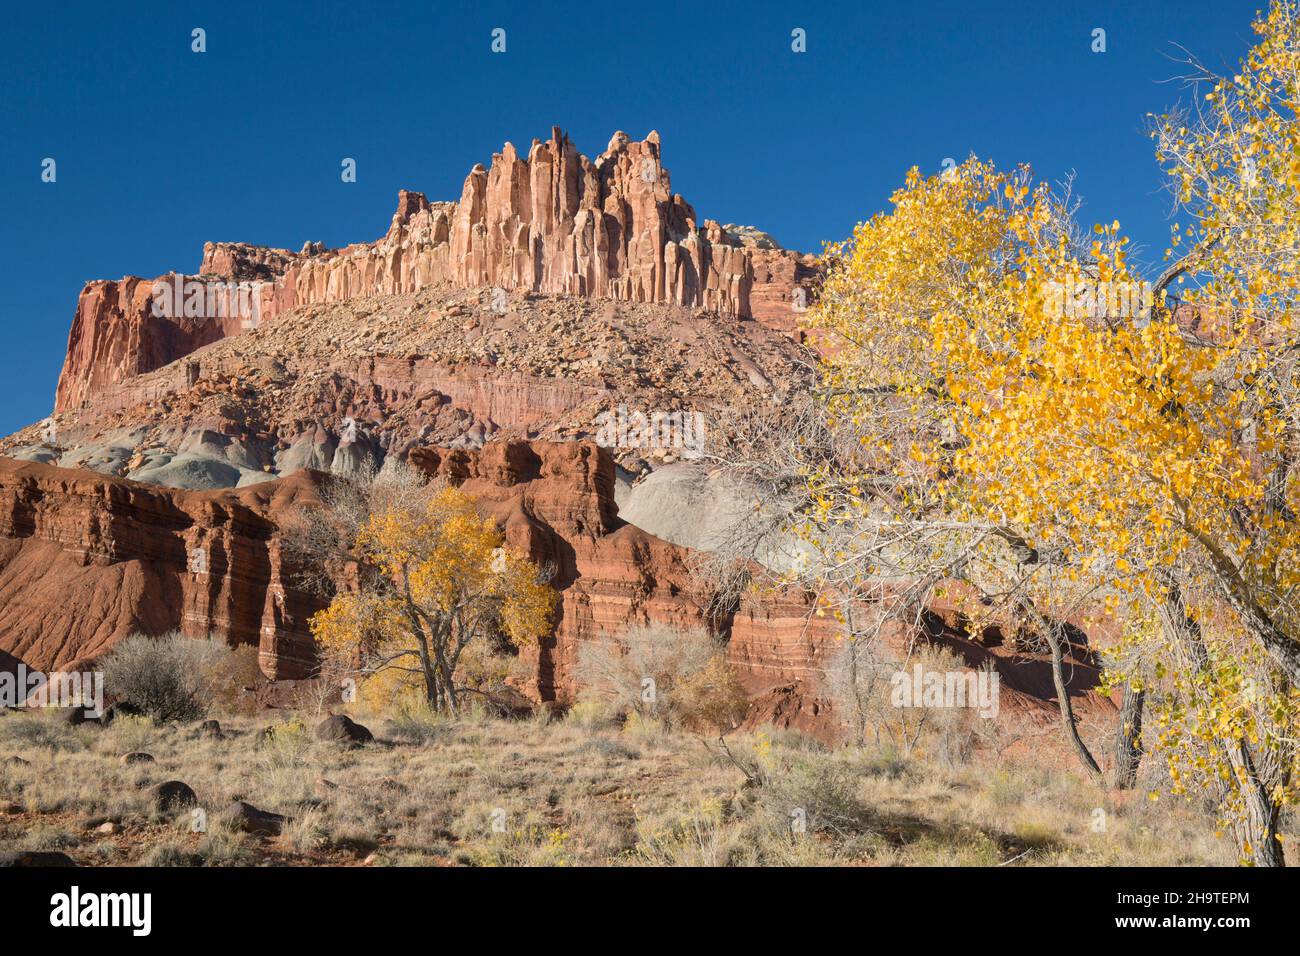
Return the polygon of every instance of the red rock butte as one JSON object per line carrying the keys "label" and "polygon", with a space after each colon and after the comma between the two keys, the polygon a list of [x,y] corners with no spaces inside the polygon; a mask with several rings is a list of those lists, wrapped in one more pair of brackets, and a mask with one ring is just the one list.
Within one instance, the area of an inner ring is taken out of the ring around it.
{"label": "red rock butte", "polygon": [[[487,168],[476,164],[467,177],[458,202],[430,202],[423,194],[402,190],[389,230],[380,240],[330,250],[309,241],[298,253],[238,243],[206,243],[199,274],[185,279],[251,282],[260,322],[302,305],[339,302],[363,296],[408,293],[432,286],[518,290],[635,302],[677,304],[747,318],[793,332],[793,310],[802,304],[817,272],[813,257],[786,251],[749,227],[728,229],[709,219],[700,224],[692,206],[672,191],[656,132],[637,143],[620,131],[594,161],[579,153],[559,127],[547,142],[535,140],[524,159],[509,142]],[[79,298],[56,395],[55,412],[79,409],[101,388],[166,365],[209,343],[241,332],[246,324],[240,316],[156,315],[153,306],[155,279],[129,278],[88,282]]]}

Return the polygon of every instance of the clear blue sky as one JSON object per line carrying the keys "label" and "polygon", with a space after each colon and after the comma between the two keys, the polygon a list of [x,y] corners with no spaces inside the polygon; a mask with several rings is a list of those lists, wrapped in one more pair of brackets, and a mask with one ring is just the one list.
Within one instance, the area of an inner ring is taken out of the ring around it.
{"label": "clear blue sky", "polygon": [[[1155,256],[1164,248],[1168,208],[1143,120],[1186,94],[1165,81],[1179,72],[1170,42],[1182,43],[1212,65],[1234,64],[1250,43],[1252,13],[1266,0],[1206,0],[1099,2],[940,0],[806,4],[790,2],[499,3],[271,2],[8,3],[0,30],[0,320],[0,434],[48,415],[78,292],[86,280],[197,269],[204,240],[237,240],[297,249],[308,239],[338,246],[384,233],[401,187],[456,199],[466,172],[510,139],[522,148],[560,124],[589,156],[601,151],[616,128],[638,138],[657,128],[674,185],[705,218],[755,224],[787,246],[813,252],[883,206],[911,164],[938,172],[944,159],[975,153],[1005,167],[1024,160],[1049,179],[1076,169],[1087,221],[1119,219]],[[339,174],[344,156],[358,160],[358,182],[344,185]],[[207,53],[190,52],[192,28],[207,29]],[[57,183],[39,181],[44,157],[57,159]],[[1094,27],[1107,30],[1107,53],[1090,52]],[[506,29],[506,54],[491,53],[491,30]],[[807,53],[791,52],[791,29],[807,31]]]}

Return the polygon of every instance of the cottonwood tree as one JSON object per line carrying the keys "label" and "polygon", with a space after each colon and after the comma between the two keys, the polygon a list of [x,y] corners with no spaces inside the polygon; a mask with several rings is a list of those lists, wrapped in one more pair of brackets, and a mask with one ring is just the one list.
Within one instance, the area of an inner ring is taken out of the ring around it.
{"label": "cottonwood tree", "polygon": [[[1037,625],[1050,647],[1063,723],[1088,771],[1101,772],[1074,728],[1062,666],[1063,628],[1053,623],[1078,612],[1123,623],[1124,640],[1112,657],[1112,679],[1129,682],[1117,769],[1131,781],[1147,686],[1157,701],[1154,742],[1172,764],[1176,791],[1211,790],[1246,862],[1279,866],[1278,814],[1296,798],[1300,626],[1295,605],[1300,578],[1300,483],[1293,466],[1300,447],[1295,293],[1300,269],[1300,125],[1300,32],[1294,3],[1281,2],[1255,26],[1262,38],[1232,79],[1193,75],[1193,86],[1211,85],[1194,108],[1156,121],[1157,149],[1190,224],[1178,227],[1167,268],[1147,290],[1131,265],[1118,222],[1097,226],[1086,240],[1073,225],[1068,192],[1031,184],[1026,169],[1007,174],[974,160],[931,180],[912,172],[887,212],[864,224],[834,253],[821,304],[810,315],[825,355],[820,391],[831,425],[856,432],[859,446],[849,460],[810,461],[805,470],[812,504],[800,529],[822,552],[820,576],[838,587],[844,614],[874,590],[876,607],[908,606],[955,578],[974,589],[971,608],[1009,606]],[[1189,287],[1179,303],[1167,293]]]}
{"label": "cottonwood tree", "polygon": [[503,536],[493,520],[480,516],[471,497],[451,486],[423,482],[413,470],[400,466],[383,475],[368,474],[352,480],[335,479],[325,492],[321,506],[305,508],[289,531],[290,545],[311,559],[319,586],[331,587],[325,579],[349,583],[334,593],[328,607],[311,618],[311,630],[325,659],[352,661],[361,677],[396,686],[418,686],[430,707],[451,714],[460,709],[465,688],[456,679],[463,652],[474,642],[497,638],[519,645],[534,642],[548,632],[556,597],[544,570],[505,546]]}
{"label": "cottonwood tree", "polygon": [[[1031,189],[1027,169],[1005,174],[973,159],[942,176],[927,180],[914,170],[892,198],[894,209],[859,226],[851,240],[831,249],[821,299],[806,323],[821,353],[812,403],[790,402],[778,422],[725,430],[733,437],[713,456],[757,488],[763,501],[729,555],[752,561],[772,552],[771,536],[793,535],[808,547],[786,563],[784,578],[815,586],[822,610],[839,618],[852,645],[866,650],[891,628],[920,634],[936,601],[961,602],[972,632],[998,615],[1011,627],[1035,631],[1051,649],[1063,725],[1087,769],[1100,779],[1101,769],[1078,733],[1069,694],[1067,617],[1099,599],[1097,582],[1071,579],[1063,571],[1073,556],[1031,544],[1029,518],[984,505],[997,497],[980,472],[964,468],[964,420],[973,410],[948,364],[953,354],[943,326],[999,329],[1013,322],[1027,286],[1036,281],[1026,264],[1048,253],[1082,255],[1089,251],[1073,222],[1070,190]],[[1095,275],[1100,266],[1089,260],[1083,269]]]}

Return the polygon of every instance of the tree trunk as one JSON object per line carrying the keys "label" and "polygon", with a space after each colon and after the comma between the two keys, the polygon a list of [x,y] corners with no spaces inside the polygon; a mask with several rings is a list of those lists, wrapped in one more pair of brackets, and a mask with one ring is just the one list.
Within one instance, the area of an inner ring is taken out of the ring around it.
{"label": "tree trunk", "polygon": [[1063,672],[1063,644],[1058,626],[1051,622],[1046,629],[1052,660],[1052,672],[1063,726],[1082,765],[1097,784],[1105,787],[1105,778],[1099,766],[1079,734]]}
{"label": "tree trunk", "polygon": [[1046,638],[1051,652],[1051,669],[1063,728],[1081,764],[1095,782],[1104,789],[1106,783],[1104,774],[1079,734],[1064,676],[1064,651],[1060,624],[1047,619],[1026,597],[1020,603],[1023,610],[1030,615]]}
{"label": "tree trunk", "polygon": [[[1243,740],[1215,739],[1236,774],[1242,814],[1232,825],[1235,839],[1243,859],[1256,866],[1283,867],[1285,863],[1282,845],[1277,838],[1280,809],[1271,798],[1256,767],[1248,744]],[[1209,652],[1202,638],[1199,625],[1187,615],[1180,589],[1175,581],[1170,581],[1166,601],[1168,623],[1182,641],[1198,670],[1203,671],[1210,666]],[[1224,781],[1219,788],[1220,803],[1231,800],[1232,788]]]}
{"label": "tree trunk", "polygon": [[436,712],[441,710],[442,703],[440,690],[436,672],[429,654],[428,643],[425,638],[422,630],[417,629],[415,634],[419,652],[421,671],[425,686],[427,702],[432,710]]}
{"label": "tree trunk", "polygon": [[1133,789],[1136,785],[1141,758],[1143,753],[1141,739],[1145,690],[1135,690],[1131,683],[1125,683],[1116,741],[1114,779],[1114,787],[1119,790]]}
{"label": "tree trunk", "polygon": [[1285,867],[1284,850],[1278,836],[1280,809],[1270,797],[1259,779],[1248,747],[1243,740],[1230,749],[1230,759],[1239,776],[1244,774],[1246,781],[1239,789],[1242,803],[1242,815],[1232,826],[1243,858],[1256,867]]}

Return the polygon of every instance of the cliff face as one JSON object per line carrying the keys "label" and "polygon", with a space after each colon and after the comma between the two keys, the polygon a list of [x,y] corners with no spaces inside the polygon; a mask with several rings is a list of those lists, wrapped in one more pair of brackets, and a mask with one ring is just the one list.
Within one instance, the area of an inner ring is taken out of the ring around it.
{"label": "cliff face", "polygon": [[[70,669],[106,652],[129,633],[160,634],[170,630],[258,645],[263,672],[276,680],[308,677],[314,656],[307,621],[319,605],[297,587],[291,556],[280,550],[279,523],[298,506],[314,504],[320,473],[307,471],[240,491],[197,492],[155,488],[85,472],[0,458],[0,667],[20,661],[41,670]],[[818,674],[831,631],[814,618],[802,593],[746,599],[736,614],[712,623],[706,612],[707,599],[688,573],[689,552],[619,520],[614,499],[614,463],[608,452],[590,443],[499,442],[477,450],[418,449],[411,454],[414,464],[463,488],[503,527],[510,545],[555,568],[561,599],[553,633],[524,654],[533,667],[528,689],[537,700],[568,700],[574,694],[578,646],[638,623],[713,627],[729,640],[729,657],[754,699],[755,712],[813,731],[826,728],[826,708],[818,693]]]}
{"label": "cliff face", "polygon": [[[56,397],[56,412],[74,410],[91,400],[98,388],[165,365],[201,346],[253,327],[297,306],[338,302],[368,296],[411,293],[430,286],[502,289],[696,307],[731,316],[755,318],[789,332],[816,278],[810,257],[747,244],[743,231],[732,235],[714,221],[698,222],[694,209],[671,189],[655,132],[639,143],[618,132],[594,162],[579,153],[558,127],[547,142],[535,141],[524,158],[508,143],[487,168],[474,166],[457,202],[429,202],[423,194],[402,191],[389,231],[379,240],[332,250],[308,242],[299,253],[232,243],[207,243],[198,277],[170,276],[159,279],[181,291],[169,309],[154,309],[152,280],[92,281],[80,296]],[[207,305],[184,308],[185,282],[201,283]],[[238,292],[220,284],[244,284]]]}
{"label": "cliff face", "polygon": [[199,492],[157,488],[80,471],[0,458],[0,666],[10,657],[42,670],[71,669],[101,654],[130,633],[161,634],[175,629],[194,637],[221,637],[229,642],[259,644],[263,670],[271,678],[301,676],[311,667],[312,653],[307,619],[318,607],[294,586],[296,577],[280,552],[276,516],[315,499],[315,485],[309,472],[238,492]]}
{"label": "cliff face", "polygon": [[480,451],[422,449],[412,452],[411,462],[431,475],[442,476],[471,494],[504,527],[509,545],[556,569],[555,585],[562,591],[557,625],[551,636],[526,653],[534,665],[537,698],[567,700],[576,690],[575,670],[580,645],[624,633],[629,626],[643,623],[714,630],[727,640],[728,658],[751,695],[755,712],[809,730],[825,730],[828,714],[820,689],[826,654],[834,646],[834,629],[826,619],[813,617],[810,596],[798,591],[744,597],[738,611],[715,620],[709,615],[706,585],[690,574],[689,551],[619,520],[613,497],[615,476],[612,458],[604,450],[587,443],[530,444],[489,443]]}

